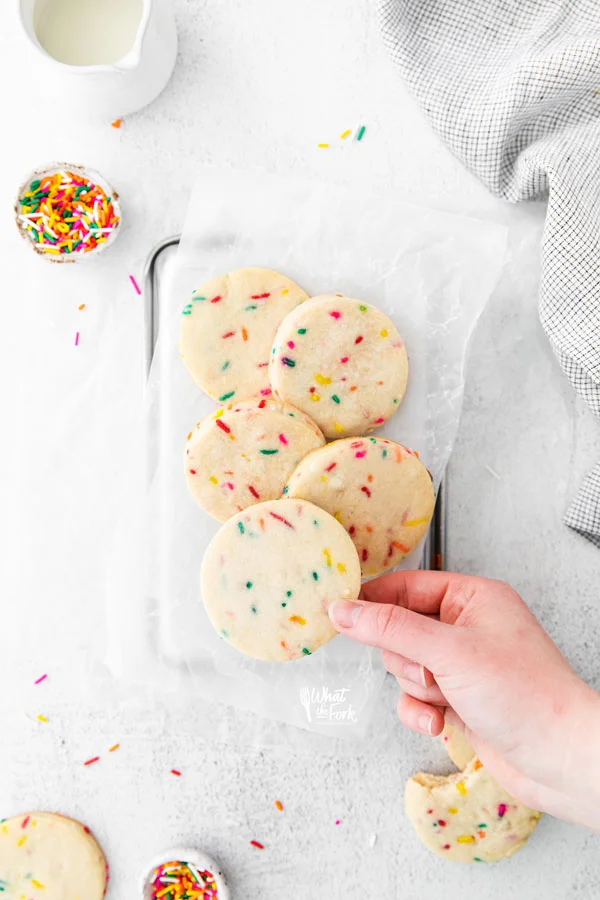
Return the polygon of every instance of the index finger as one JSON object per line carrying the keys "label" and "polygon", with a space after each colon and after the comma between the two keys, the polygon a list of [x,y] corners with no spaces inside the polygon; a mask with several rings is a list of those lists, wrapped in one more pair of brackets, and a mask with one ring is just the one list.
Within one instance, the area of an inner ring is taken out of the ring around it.
{"label": "index finger", "polygon": [[[392,572],[374,579],[364,584],[362,588],[361,599],[375,603],[396,605],[421,614],[439,616],[443,602],[451,599],[456,603],[457,596],[462,594],[466,603],[465,588],[469,587],[473,588],[480,579],[458,573],[416,570]],[[458,603],[457,616],[464,603]]]}

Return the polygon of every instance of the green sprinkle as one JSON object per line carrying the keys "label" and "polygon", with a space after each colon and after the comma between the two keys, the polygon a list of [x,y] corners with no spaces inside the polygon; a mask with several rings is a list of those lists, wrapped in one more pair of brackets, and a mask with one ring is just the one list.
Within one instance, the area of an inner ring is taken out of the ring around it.
{"label": "green sprinkle", "polygon": [[483,829],[487,827],[486,823],[480,823],[475,827],[478,829]]}
{"label": "green sprinkle", "polygon": [[478,857],[474,857],[473,860],[477,862],[483,862],[483,860],[482,859]]}
{"label": "green sprinkle", "polygon": [[252,304],[254,305],[245,306],[245,311],[248,311],[257,309],[257,305]]}
{"label": "green sprinkle", "polygon": [[333,399],[331,400],[337,404],[341,404],[339,403],[341,402],[339,396],[335,395],[332,395],[331,399]]}
{"label": "green sprinkle", "polygon": [[302,335],[306,334],[307,330],[306,328],[301,328],[297,330],[298,335]]}
{"label": "green sprinkle", "polygon": [[220,371],[224,371],[228,369],[230,365],[230,361],[226,361],[222,366]]}
{"label": "green sprinkle", "polygon": [[370,437],[369,439],[372,443],[376,443],[377,441],[377,439],[373,437]]}
{"label": "green sprinkle", "polygon": [[191,311],[189,310],[184,309],[182,312],[182,315],[191,315]]}
{"label": "green sprinkle", "polygon": [[365,305],[359,305],[359,310],[363,312],[367,311],[367,306]]}
{"label": "green sprinkle", "polygon": [[246,587],[247,589],[251,589],[253,587],[253,583],[251,581],[247,581],[246,583]]}
{"label": "green sprinkle", "polygon": [[382,452],[382,458],[386,458],[388,454],[388,450],[387,449],[383,449]]}
{"label": "green sprinkle", "polygon": [[293,591],[289,590],[285,592],[287,597],[291,597],[292,596],[292,592]]}
{"label": "green sprinkle", "polygon": [[302,648],[302,653],[306,655],[311,655],[311,651],[307,648]]}
{"label": "green sprinkle", "polygon": [[238,522],[237,524],[239,531],[241,535],[244,535],[245,531],[244,526],[242,522]]}
{"label": "green sprinkle", "polygon": [[394,404],[397,404],[398,402],[397,398],[394,398],[393,401]]}
{"label": "green sprinkle", "polygon": [[41,182],[40,180],[35,180],[30,183],[30,190],[35,191],[40,186]]}
{"label": "green sprinkle", "polygon": [[279,453],[278,449],[262,449],[261,448],[260,453],[264,455],[273,455]]}
{"label": "green sprinkle", "polygon": [[363,137],[366,128],[363,124],[358,130],[356,137],[356,141],[361,141]]}
{"label": "green sprinkle", "polygon": [[251,610],[253,614],[257,614],[257,607],[254,605],[252,605],[251,608]]}
{"label": "green sprinkle", "polygon": [[221,629],[221,633],[223,637],[228,637],[228,631],[225,629]]}
{"label": "green sprinkle", "polygon": [[293,360],[288,357],[282,357],[281,362],[285,365],[289,367],[295,367],[296,364],[294,360]]}
{"label": "green sprinkle", "polygon": [[56,239],[51,236],[48,232],[44,231],[43,234],[43,236],[47,238],[51,243],[56,243]]}
{"label": "green sprinkle", "polygon": [[314,525],[318,527],[319,527],[319,523],[317,519],[313,520],[313,525]]}
{"label": "green sprinkle", "polygon": [[225,394],[220,397],[219,396],[219,401],[222,402],[227,400],[234,396],[235,392],[235,390]]}
{"label": "green sprinkle", "polygon": [[313,571],[312,574],[313,579],[317,582],[319,577],[317,572],[315,571]]}
{"label": "green sprinkle", "polygon": [[287,416],[294,417],[295,417],[295,414],[291,412],[287,414],[289,415]]}
{"label": "green sprinkle", "polygon": [[195,294],[192,298],[193,301],[196,302],[205,301],[207,297],[203,296],[195,296]]}
{"label": "green sprinkle", "polygon": [[107,204],[110,204],[112,198],[110,197],[105,198],[107,199]]}
{"label": "green sprinkle", "polygon": [[282,607],[286,607],[287,606],[287,602],[282,602],[281,605]]}
{"label": "green sprinkle", "polygon": [[286,495],[288,493],[289,489],[289,485],[286,485],[283,490],[283,495]]}

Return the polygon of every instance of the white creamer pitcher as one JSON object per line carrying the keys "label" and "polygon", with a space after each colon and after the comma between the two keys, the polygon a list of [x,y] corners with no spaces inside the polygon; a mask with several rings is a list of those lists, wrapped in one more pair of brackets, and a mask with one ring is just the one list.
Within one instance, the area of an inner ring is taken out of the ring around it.
{"label": "white creamer pitcher", "polygon": [[172,0],[50,0],[20,0],[20,15],[23,28],[34,49],[29,55],[36,83],[44,85],[45,97],[68,98],[71,106],[85,116],[112,120],[146,106],[163,90],[171,75],[177,54],[177,37]]}

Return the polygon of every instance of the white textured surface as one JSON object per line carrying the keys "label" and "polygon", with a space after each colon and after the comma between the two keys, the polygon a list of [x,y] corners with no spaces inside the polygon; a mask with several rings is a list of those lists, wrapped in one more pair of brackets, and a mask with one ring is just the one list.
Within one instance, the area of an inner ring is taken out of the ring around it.
{"label": "white textured surface", "polygon": [[[78,675],[73,663],[96,634],[81,628],[80,608],[102,603],[104,565],[120,499],[114,489],[132,415],[139,401],[140,300],[128,287],[127,274],[139,270],[151,244],[180,227],[195,166],[213,161],[285,171],[292,167],[322,175],[344,164],[405,190],[406,198],[510,221],[517,251],[511,278],[505,279],[476,337],[461,434],[452,465],[450,488],[450,563],[456,568],[506,578],[519,588],[582,675],[599,684],[598,552],[561,526],[565,504],[595,456],[599,428],[560,378],[536,318],[537,252],[543,209],[510,210],[494,201],[441,147],[402,90],[380,46],[368,0],[308,0],[294,5],[273,0],[176,0],[181,55],[168,90],[152,107],[126,120],[118,132],[105,123],[90,126],[53,115],[51,86],[40,84],[33,101],[16,80],[21,58],[13,10],[0,35],[4,125],[0,190],[3,261],[3,328],[0,337],[1,392],[8,426],[0,454],[9,498],[19,497],[20,515],[6,524],[7,546],[0,611],[2,708],[0,752],[0,816],[40,807],[82,817],[97,834],[114,868],[109,900],[132,900],[143,862],[169,844],[198,844],[223,863],[236,898],[439,898],[596,898],[600,892],[599,838],[545,817],[528,848],[496,867],[453,867],[429,856],[416,841],[400,807],[404,778],[418,767],[443,763],[439,748],[396,727],[396,747],[322,759],[286,748],[248,749],[242,717],[230,716],[214,744],[205,710],[156,715],[141,708],[96,709],[93,696],[76,710],[69,697]],[[66,278],[21,246],[6,213],[21,175],[40,162],[57,158],[83,162],[100,170],[121,192],[126,220],[123,235],[108,255]],[[26,708],[11,703],[11,687],[43,674],[44,660],[30,655],[31,633],[50,639],[63,653],[64,666],[33,690]],[[315,149],[361,121],[368,126],[363,145],[344,148],[344,155]],[[82,454],[89,428],[104,466],[92,469]],[[396,689],[389,684],[379,714],[392,718]],[[57,437],[69,420],[76,439],[67,447]],[[40,441],[51,448],[52,467],[40,467]],[[107,358],[115,360],[110,375],[93,376]],[[73,573],[72,560],[86,561],[85,577]],[[85,769],[81,761],[100,752],[101,763]],[[75,330],[81,330],[80,354],[72,353]],[[266,844],[263,852],[247,845],[253,838]],[[121,749],[108,757],[105,749],[119,740]],[[272,806],[277,797],[286,805],[282,814]],[[47,725],[34,720],[39,712],[49,716]]]}

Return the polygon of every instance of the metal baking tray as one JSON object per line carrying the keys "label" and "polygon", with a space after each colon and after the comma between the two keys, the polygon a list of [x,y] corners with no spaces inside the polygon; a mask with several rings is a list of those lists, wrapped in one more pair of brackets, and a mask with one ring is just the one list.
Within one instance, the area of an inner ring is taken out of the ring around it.
{"label": "metal baking tray", "polygon": [[[153,248],[146,260],[143,277],[144,319],[144,364],[146,376],[149,374],[156,344],[160,319],[160,271],[166,260],[172,254],[176,253],[181,239],[179,234],[164,239]],[[446,478],[439,486],[432,522],[425,540],[423,557],[421,567],[425,569],[440,571],[446,567],[446,525],[447,491]]]}

